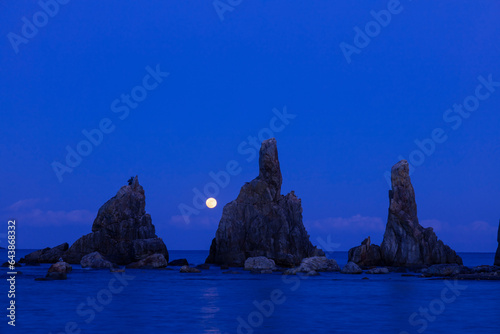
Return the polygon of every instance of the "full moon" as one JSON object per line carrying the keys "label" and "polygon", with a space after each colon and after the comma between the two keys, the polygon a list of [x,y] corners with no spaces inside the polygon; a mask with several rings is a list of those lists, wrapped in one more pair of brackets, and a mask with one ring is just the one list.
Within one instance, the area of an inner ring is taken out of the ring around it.
{"label": "full moon", "polygon": [[216,207],[217,206],[217,202],[216,199],[212,198],[208,198],[206,201],[206,204],[208,208],[212,208],[211,209]]}

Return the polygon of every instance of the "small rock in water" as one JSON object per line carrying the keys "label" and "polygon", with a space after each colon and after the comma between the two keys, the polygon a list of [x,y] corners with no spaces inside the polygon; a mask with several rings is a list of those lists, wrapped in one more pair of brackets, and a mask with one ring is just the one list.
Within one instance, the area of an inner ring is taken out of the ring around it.
{"label": "small rock in water", "polygon": [[272,270],[276,269],[276,266],[274,261],[265,257],[261,256],[259,257],[251,257],[246,260],[244,264],[244,269],[247,270]]}
{"label": "small rock in water", "polygon": [[168,263],[169,266],[182,266],[189,265],[188,260],[186,259],[177,259]]}
{"label": "small rock in water", "polygon": [[381,268],[376,268],[366,271],[366,274],[389,274],[389,272],[388,268],[383,267]]}
{"label": "small rock in water", "polygon": [[194,268],[187,266],[189,265],[185,265],[180,268],[180,273],[201,273],[201,270]]}
{"label": "small rock in water", "polygon": [[344,274],[361,274],[363,271],[358,265],[353,262],[349,262],[342,268],[341,272]]}
{"label": "small rock in water", "polygon": [[80,263],[83,269],[84,268],[103,269],[103,268],[107,269],[112,267],[113,265],[111,262],[106,259],[98,252],[93,252],[83,257]]}
{"label": "small rock in water", "polygon": [[434,265],[428,268],[423,274],[424,277],[442,276],[446,277],[453,276],[463,273],[467,273],[468,269],[465,267],[461,265],[455,264],[440,264],[438,265]]}
{"label": "small rock in water", "polygon": [[137,262],[127,265],[126,268],[137,269],[156,269],[163,268],[167,267],[167,261],[164,256],[163,254],[153,254]]}
{"label": "small rock in water", "polygon": [[340,267],[334,259],[329,259],[324,256],[317,256],[315,257],[311,257],[303,259],[299,267],[298,266],[298,271],[303,272],[317,271],[318,272],[327,272],[340,271]]}
{"label": "small rock in water", "polygon": [[377,266],[382,265],[382,261],[381,250],[379,246],[371,243],[371,238],[369,237],[363,241],[361,245],[350,249],[348,253],[348,261],[353,262],[361,266]]}
{"label": "small rock in water", "polygon": [[72,266],[65,262],[58,262],[54,264],[49,268],[45,278],[48,280],[63,280],[67,279],[67,273],[71,272],[72,270]]}
{"label": "small rock in water", "polygon": [[206,270],[210,269],[210,265],[208,264],[200,264],[195,267],[196,268],[202,270]]}
{"label": "small rock in water", "polygon": [[[2,264],[1,267],[9,267],[11,266],[9,262],[6,262]],[[20,267],[23,266],[19,263],[17,262],[12,266],[16,267]]]}

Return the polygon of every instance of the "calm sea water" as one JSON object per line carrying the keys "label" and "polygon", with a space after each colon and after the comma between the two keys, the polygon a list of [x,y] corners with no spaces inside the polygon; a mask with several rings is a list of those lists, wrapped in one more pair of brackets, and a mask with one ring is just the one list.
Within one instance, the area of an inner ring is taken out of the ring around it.
{"label": "calm sea water", "polygon": [[[337,273],[324,273],[316,277],[302,278],[295,276],[284,277],[280,274],[256,275],[237,269],[241,274],[227,275],[216,266],[199,274],[180,274],[177,270],[127,270],[125,277],[106,271],[86,270],[76,265],[66,281],[36,282],[33,278],[44,276],[49,265],[19,268],[24,274],[17,276],[16,305],[17,316],[15,330],[7,325],[6,309],[8,288],[5,278],[6,268],[2,268],[2,280],[0,301],[2,310],[0,333],[214,333],[476,333],[500,333],[500,281],[460,281],[457,286],[454,281],[432,280],[403,276],[395,273],[387,275],[344,275]],[[170,251],[170,259],[187,258],[193,264],[203,263],[208,251]],[[494,254],[476,253],[460,254],[468,266],[493,263]],[[347,252],[337,252],[328,254],[342,265],[347,261]],[[21,257],[30,251],[17,251]],[[3,249],[0,254],[4,260],[6,255]],[[447,286],[452,285],[455,293]]]}

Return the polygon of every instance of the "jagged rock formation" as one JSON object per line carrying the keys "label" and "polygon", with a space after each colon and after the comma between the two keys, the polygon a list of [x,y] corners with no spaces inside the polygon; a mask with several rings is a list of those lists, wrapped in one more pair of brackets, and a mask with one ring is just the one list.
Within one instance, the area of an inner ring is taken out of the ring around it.
{"label": "jagged rock formation", "polygon": [[441,264],[462,264],[462,259],[448,246],[438,239],[432,228],[423,228],[419,223],[417,215],[417,208],[414,191],[409,174],[409,166],[407,160],[402,160],[392,167],[391,174],[392,189],[389,193],[390,203],[388,220],[381,248],[382,259],[385,265],[394,266],[424,265]]}
{"label": "jagged rock formation", "polygon": [[243,186],[237,199],[229,203],[224,207],[223,212],[216,235],[212,243],[206,263],[222,264],[234,266],[243,266],[247,258],[263,256],[273,260],[280,266],[292,267],[300,264],[303,258],[315,256],[324,256],[324,252],[313,246],[305,229],[302,220],[302,213],[301,200],[296,197],[293,191],[285,196],[281,195],[282,176],[278,156],[276,139],[272,138],[263,142],[260,150],[259,167],[259,176]]}
{"label": "jagged rock formation", "polygon": [[379,246],[371,243],[371,238],[369,237],[363,241],[360,246],[355,247],[350,249],[348,253],[348,262],[353,262],[360,266],[364,267],[375,266],[379,266],[383,264],[381,254],[381,250]]}
{"label": "jagged rock formation", "polygon": [[158,238],[155,233],[155,228],[152,223],[151,216],[145,212],[145,195],[136,175],[131,184],[122,187],[115,196],[106,202],[99,210],[92,227],[92,233],[86,235],[77,240],[64,255],[64,259],[70,263],[79,263],[84,256],[97,251],[108,260],[116,264],[125,265],[139,261],[155,253],[162,254],[168,262],[168,251],[162,239]]}
{"label": "jagged rock formation", "polygon": [[500,223],[499,221],[499,226],[497,238],[498,246],[496,254],[495,259],[494,265],[499,266],[500,266]]}
{"label": "jagged rock formation", "polygon": [[20,263],[34,264],[41,263],[57,263],[59,260],[68,249],[69,246],[67,242],[53,248],[48,247],[31,253],[20,259]]}

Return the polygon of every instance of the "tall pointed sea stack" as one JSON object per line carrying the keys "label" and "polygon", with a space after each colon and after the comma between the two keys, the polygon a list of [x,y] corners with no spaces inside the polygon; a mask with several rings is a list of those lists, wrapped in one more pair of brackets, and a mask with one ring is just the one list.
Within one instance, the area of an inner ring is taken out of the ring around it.
{"label": "tall pointed sea stack", "polygon": [[295,196],[294,191],[285,196],[281,195],[282,176],[278,156],[276,139],[272,138],[263,142],[260,151],[259,166],[260,172],[257,178],[243,186],[237,199],[227,204],[224,208],[217,232],[210,248],[210,253],[206,261],[207,263],[224,264],[235,266],[243,266],[247,258],[251,257],[264,256],[274,260],[276,264],[289,267],[299,265],[303,258],[324,255],[323,251],[313,246],[302,222],[302,213],[301,200]]}
{"label": "tall pointed sea stack", "polygon": [[495,259],[494,265],[500,266],[500,223],[499,221],[499,226],[497,238],[498,246],[496,254]]}
{"label": "tall pointed sea stack", "polygon": [[448,246],[438,239],[432,228],[423,228],[419,223],[417,215],[417,208],[414,191],[409,174],[409,166],[407,160],[402,160],[392,167],[391,176],[392,189],[389,193],[390,203],[388,219],[383,241],[381,247],[382,259],[386,265],[395,266],[418,265],[426,265],[452,263],[462,264],[462,259]]}
{"label": "tall pointed sea stack", "polygon": [[158,253],[163,255],[168,262],[168,255],[167,248],[162,240],[155,235],[155,228],[152,223],[151,216],[145,212],[145,196],[143,187],[139,183],[137,175],[129,185],[123,186],[114,197],[107,201],[99,210],[92,227],[92,233],[86,235],[77,240],[64,255],[64,260],[70,263],[80,263],[83,256],[97,251],[113,263],[125,265],[145,258],[150,255]]}

